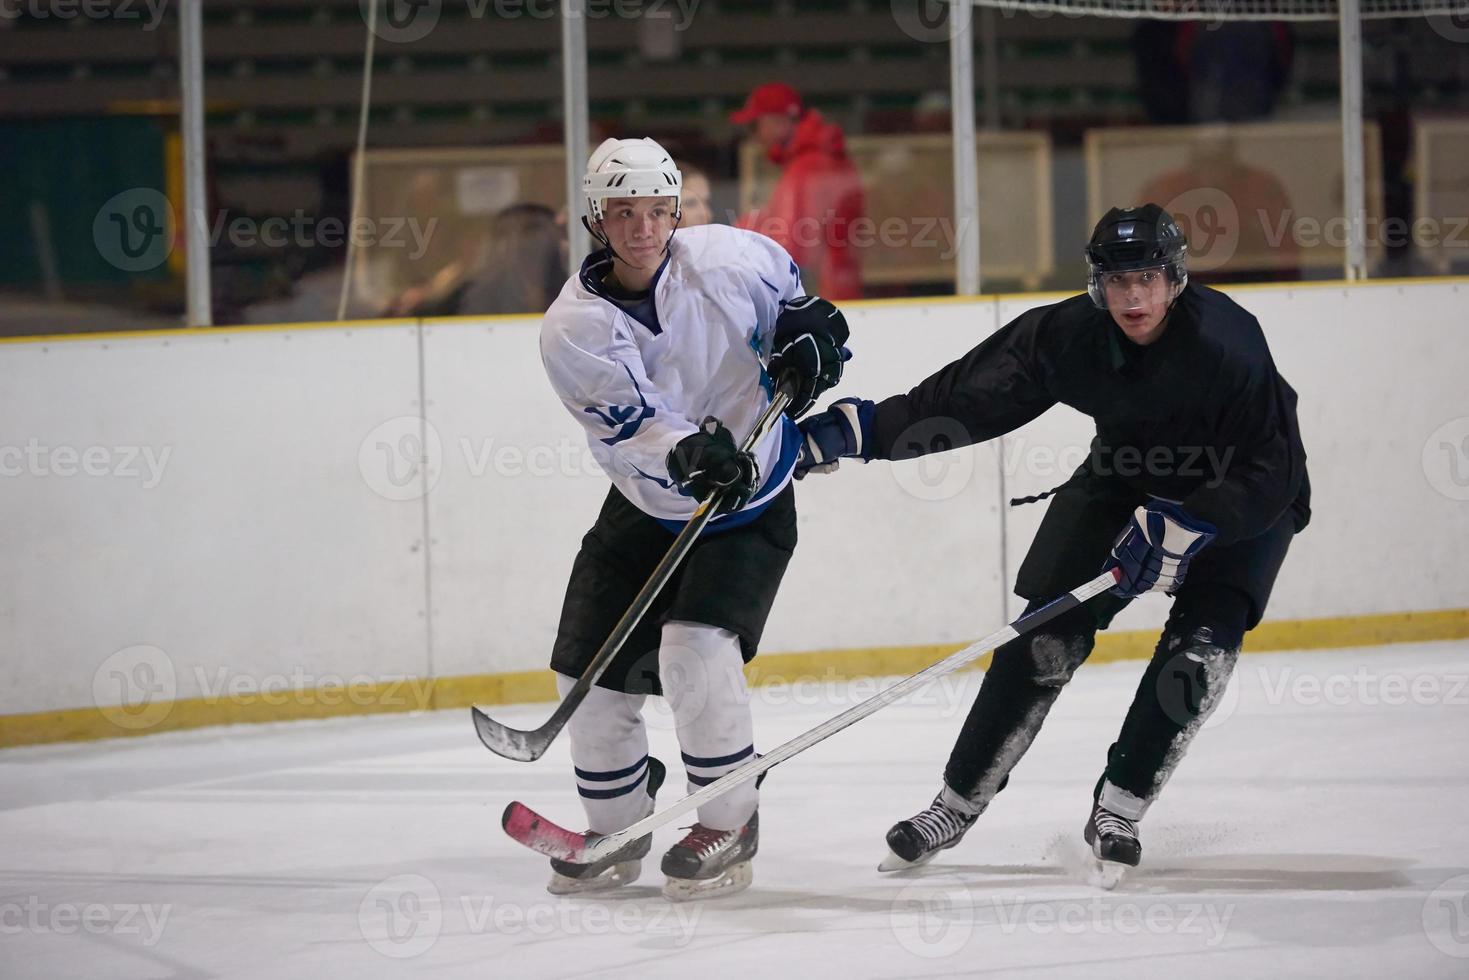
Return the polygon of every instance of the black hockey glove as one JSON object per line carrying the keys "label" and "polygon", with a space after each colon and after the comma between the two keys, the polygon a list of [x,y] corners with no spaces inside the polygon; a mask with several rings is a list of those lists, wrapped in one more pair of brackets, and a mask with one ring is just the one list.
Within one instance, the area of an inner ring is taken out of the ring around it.
{"label": "black hockey glove", "polygon": [[668,454],[666,464],[671,477],[679,488],[702,502],[718,491],[726,491],[720,502],[719,512],[726,513],[738,510],[748,501],[758,487],[759,477],[758,467],[753,456],[738,449],[729,431],[712,415],[703,420],[699,431],[680,440]]}
{"label": "black hockey glove", "polygon": [[792,375],[797,383],[787,413],[793,418],[798,418],[810,409],[818,397],[840,382],[844,362],[852,357],[845,345],[849,337],[849,328],[841,311],[829,302],[819,297],[797,297],[785,306],[776,321],[772,356],[768,366],[770,375],[779,382],[784,374]]}

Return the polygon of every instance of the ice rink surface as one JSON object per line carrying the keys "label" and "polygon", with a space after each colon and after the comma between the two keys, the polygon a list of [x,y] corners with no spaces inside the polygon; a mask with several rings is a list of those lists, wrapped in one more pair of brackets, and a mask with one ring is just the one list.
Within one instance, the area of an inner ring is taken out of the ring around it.
{"label": "ice rink surface", "polygon": [[[670,905],[658,893],[657,857],[682,831],[660,830],[641,882],[614,897],[557,900],[545,893],[546,861],[504,837],[497,820],[505,803],[517,798],[570,827],[583,827],[563,737],[540,763],[520,765],[495,758],[475,741],[467,710],[230,728],[0,752],[0,978],[98,978],[657,977],[1189,977],[1469,977],[1469,645],[1459,643],[1243,656],[1228,696],[1143,826],[1144,864],[1111,893],[1087,885],[1080,836],[1094,782],[1142,670],[1141,661],[1083,667],[1006,789],[961,845],[922,870],[884,877],[875,872],[889,824],[927,805],[981,675],[963,673],[876,715],[774,770],[762,791],[762,842],[751,890],[714,903]],[[813,682],[755,691],[758,746],[774,747],[888,682]],[[650,698],[653,753],[672,763],[678,756],[665,709]],[[505,721],[538,725],[549,705],[498,709]],[[683,781],[671,778],[662,799],[675,799]]]}

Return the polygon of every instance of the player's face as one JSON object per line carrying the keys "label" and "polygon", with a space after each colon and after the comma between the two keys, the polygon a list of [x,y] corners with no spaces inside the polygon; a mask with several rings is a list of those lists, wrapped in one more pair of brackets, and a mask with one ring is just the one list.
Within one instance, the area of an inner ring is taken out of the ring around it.
{"label": "player's face", "polygon": [[1135,271],[1103,273],[1102,282],[1108,310],[1119,327],[1130,340],[1139,345],[1151,344],[1161,337],[1166,326],[1165,320],[1172,297],[1172,287],[1165,268],[1160,267]]}
{"label": "player's face", "polygon": [[618,258],[632,268],[653,272],[662,261],[663,252],[675,225],[673,198],[660,198],[621,198],[608,200],[604,208],[602,229]]}

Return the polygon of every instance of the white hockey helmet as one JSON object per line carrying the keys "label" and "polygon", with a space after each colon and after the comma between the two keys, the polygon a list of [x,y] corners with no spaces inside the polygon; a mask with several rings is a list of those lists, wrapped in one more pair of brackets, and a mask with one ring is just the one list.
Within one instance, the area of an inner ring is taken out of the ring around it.
{"label": "white hockey helmet", "polygon": [[608,138],[591,154],[582,183],[588,210],[593,221],[602,221],[603,205],[607,199],[629,197],[673,197],[675,214],[681,198],[682,175],[665,149],[653,139],[616,139]]}

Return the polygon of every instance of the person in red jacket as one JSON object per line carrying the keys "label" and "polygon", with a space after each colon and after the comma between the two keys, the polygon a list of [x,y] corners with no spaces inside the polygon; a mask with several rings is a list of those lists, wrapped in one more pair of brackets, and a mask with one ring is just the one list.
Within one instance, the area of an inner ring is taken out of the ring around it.
{"label": "person in red jacket", "polygon": [[744,106],[730,116],[734,124],[752,126],[753,135],[782,173],[765,205],[739,218],[737,226],[763,233],[783,246],[799,265],[807,292],[835,301],[858,298],[863,294],[859,256],[850,238],[853,223],[863,215],[863,195],[860,177],[848,156],[841,128],[813,109],[804,108],[796,91],[784,83],[769,83],[752,90]]}

